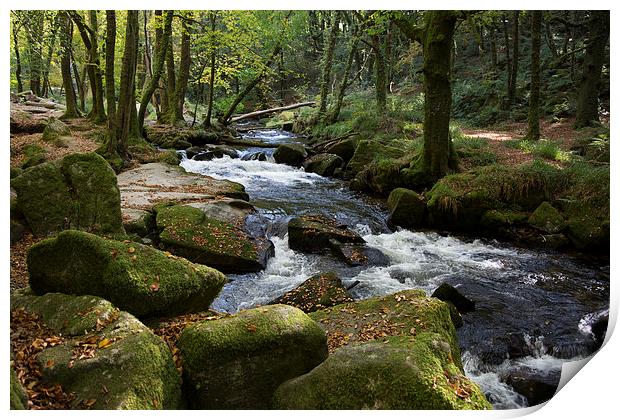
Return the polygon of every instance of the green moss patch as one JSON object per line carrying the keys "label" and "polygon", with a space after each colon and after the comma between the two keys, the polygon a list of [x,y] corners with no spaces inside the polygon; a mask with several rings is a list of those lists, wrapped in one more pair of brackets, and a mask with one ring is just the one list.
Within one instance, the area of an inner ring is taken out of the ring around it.
{"label": "green moss patch", "polygon": [[308,279],[297,287],[271,302],[273,304],[284,304],[296,307],[307,313],[312,312],[346,302],[352,302],[353,300],[344,288],[340,279],[332,272],[318,274]]}

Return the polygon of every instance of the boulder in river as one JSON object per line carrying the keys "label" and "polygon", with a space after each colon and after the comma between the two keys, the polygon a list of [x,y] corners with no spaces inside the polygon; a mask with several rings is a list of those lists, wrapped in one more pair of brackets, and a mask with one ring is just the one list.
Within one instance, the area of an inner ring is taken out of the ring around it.
{"label": "boulder in river", "polygon": [[[167,345],[148,328],[129,313],[120,311],[107,301],[95,296],[73,296],[57,293],[51,293],[41,296],[32,295],[26,288],[11,294],[11,310],[36,315],[56,336],[52,345],[48,345],[35,357],[41,374],[41,380],[49,384],[60,384],[64,392],[75,394],[70,406],[76,409],[182,409],[181,378],[174,364],[172,355]],[[42,341],[47,337],[36,337]]]}
{"label": "boulder in river", "polygon": [[303,161],[308,155],[308,154],[304,146],[300,144],[281,144],[276,149],[273,156],[276,162],[276,163],[285,164],[292,166],[299,167],[301,166]]}
{"label": "boulder in river", "polygon": [[288,236],[289,247],[294,250],[305,252],[321,252],[330,248],[330,239],[334,239],[342,243],[350,243],[361,244],[365,242],[363,238],[355,232],[344,225],[340,225],[336,221],[320,215],[303,215],[290,220],[288,224]]}
{"label": "boulder in river", "polygon": [[246,154],[241,157],[241,160],[246,161],[252,161],[250,160],[259,161],[267,161],[267,156],[264,152],[260,151],[258,152],[250,153]]}
{"label": "boulder in river", "polygon": [[179,337],[178,344],[182,358],[184,382],[186,386],[188,400],[195,409],[270,409],[273,393],[281,383],[310,371],[327,357],[326,335],[320,327],[299,309],[284,305],[271,305],[243,311],[235,315],[216,320],[197,322],[186,328]]}
{"label": "boulder in river", "polygon": [[423,226],[425,224],[426,202],[423,196],[413,191],[403,188],[396,188],[390,192],[387,202],[388,207],[390,211],[389,221],[394,224],[405,228],[411,228]]}
{"label": "boulder in river", "polygon": [[343,163],[342,159],[338,155],[333,154],[322,153],[313,156],[303,161],[302,165],[306,172],[310,172],[315,173],[319,175],[327,177],[332,176],[335,170],[336,169],[341,167]]}
{"label": "boulder in river", "polygon": [[234,149],[229,147],[223,146],[209,146],[207,147],[203,147],[203,150],[193,155],[192,159],[198,161],[207,161],[218,158],[221,158],[225,156],[228,156],[232,158],[239,158],[239,153]]}
{"label": "boulder in river", "polygon": [[[226,217],[222,218],[210,213],[208,209],[204,210],[200,208],[200,203],[196,203],[195,206],[185,205],[160,206],[157,208],[156,223],[161,232],[159,236],[161,245],[173,254],[181,256],[193,262],[210,266],[227,273],[239,273],[260,271],[266,267],[267,261],[274,253],[273,244],[265,237],[256,238],[250,237],[240,224],[235,224],[228,222]],[[205,204],[211,208],[217,205]],[[243,214],[243,210],[236,209]],[[217,211],[221,213],[221,208]]]}
{"label": "boulder in river", "polygon": [[329,356],[327,360],[307,374],[288,381],[279,387],[274,396],[274,409],[339,409],[359,410],[364,409],[405,409],[412,410],[435,409],[491,409],[490,405],[477,385],[465,376],[462,370],[454,361],[449,345],[440,334],[423,332],[413,337],[394,337],[341,348]]}
{"label": "boulder in river", "polygon": [[466,297],[453,286],[447,283],[443,283],[433,292],[432,297],[436,298],[445,302],[450,302],[457,308],[459,312],[463,313],[468,312],[475,310],[475,302]]}
{"label": "boulder in river", "polygon": [[390,261],[386,255],[378,249],[370,247],[364,244],[344,244],[334,239],[330,239],[329,243],[333,254],[347,264],[354,267],[359,266],[388,266]]}
{"label": "boulder in river", "polygon": [[94,295],[107,299],[120,308],[138,317],[161,315],[172,315],[207,309],[227,280],[223,274],[211,268],[197,264],[150,247],[128,241],[117,241],[105,239],[95,235],[79,231],[69,230],[61,232],[57,237],[41,241],[30,248],[27,259],[31,288],[38,294],[57,292],[79,295]]}
{"label": "boulder in river", "polygon": [[549,234],[556,234],[563,230],[566,224],[564,218],[560,212],[546,201],[540,204],[528,219],[528,223],[532,226]]}
{"label": "boulder in river", "polygon": [[560,380],[561,370],[557,369],[548,371],[543,371],[533,368],[523,367],[511,371],[502,379],[517,392],[526,398],[529,406],[538,405],[551,399],[557,390],[558,385]]}
{"label": "boulder in river", "polygon": [[66,155],[61,161],[48,162],[28,169],[11,181],[11,185],[17,193],[17,204],[35,235],[45,235],[69,228],[85,230],[101,233],[123,233],[120,205],[120,195],[114,171],[102,157],[95,153]]}
{"label": "boulder in river", "polygon": [[314,275],[292,290],[288,292],[271,302],[270,304],[284,304],[296,307],[308,313],[347,302],[352,302],[353,300],[347,292],[343,285],[341,280],[335,273],[327,272]]}
{"label": "boulder in river", "polygon": [[344,163],[348,163],[354,154],[357,144],[357,139],[351,138],[347,138],[349,139],[344,139],[332,144],[325,148],[325,152],[329,154],[334,154],[338,156],[342,159]]}

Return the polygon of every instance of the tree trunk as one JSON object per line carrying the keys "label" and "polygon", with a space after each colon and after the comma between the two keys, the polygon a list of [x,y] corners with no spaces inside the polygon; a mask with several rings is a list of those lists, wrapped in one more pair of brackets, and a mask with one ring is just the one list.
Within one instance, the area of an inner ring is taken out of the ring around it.
{"label": "tree trunk", "polygon": [[182,27],[181,48],[179,66],[179,71],[177,76],[175,96],[177,110],[176,114],[177,120],[182,121],[184,120],[183,113],[186,94],[189,80],[189,76],[191,64],[190,35],[190,29],[187,23],[187,20],[183,19],[182,22]]}
{"label": "tree trunk", "polygon": [[589,37],[584,58],[582,74],[580,84],[575,127],[580,128],[599,122],[598,109],[598,104],[599,88],[602,69],[605,58],[605,50],[609,34],[609,11],[592,11]]}
{"label": "tree trunk", "polygon": [[27,12],[28,19],[26,32],[28,48],[30,79],[29,83],[30,89],[35,95],[40,96],[41,91],[42,50],[44,30],[44,11],[40,10],[32,10]]}
{"label": "tree trunk", "polygon": [[166,14],[163,33],[160,42],[161,42],[160,47],[156,52],[154,63],[153,74],[142,93],[139,110],[137,116],[137,123],[139,128],[142,129],[148,104],[159,83],[160,78],[164,68],[165,54],[169,46],[172,29],[173,11],[168,11]]}
{"label": "tree trunk", "polygon": [[43,75],[42,96],[47,97],[51,93],[50,90],[49,73],[50,71],[53,54],[55,50],[56,38],[57,33],[59,26],[59,18],[60,14],[57,12],[53,20],[52,25],[50,36],[48,43],[48,47],[45,59],[44,67],[43,71]]}
{"label": "tree trunk", "polygon": [[104,93],[100,58],[98,48],[98,19],[96,10],[89,10],[89,22],[92,30],[91,41],[90,60],[91,62],[90,67],[92,67],[92,75],[94,79],[92,94],[93,98],[93,122],[98,123],[104,122],[106,119],[104,104]]}
{"label": "tree trunk", "polygon": [[357,48],[358,39],[356,35],[353,35],[350,42],[349,52],[346,63],[345,68],[343,72],[342,78],[337,94],[335,103],[333,107],[330,112],[328,122],[333,123],[337,121],[338,119],[344,96],[347,88],[350,84],[349,79],[349,75]]}
{"label": "tree trunk", "polygon": [[168,123],[173,124],[177,121],[177,107],[175,106],[176,102],[176,77],[173,48],[172,42],[170,42],[166,50],[166,70],[167,75],[166,80],[167,113],[166,119]]}
{"label": "tree trunk", "polygon": [[[167,78],[166,74],[162,74],[154,95],[160,106],[159,111],[157,114],[157,119],[158,123],[163,123],[167,120],[168,106],[168,99],[166,89],[167,84],[166,79]],[[159,50],[161,47],[163,32],[162,25],[157,25],[155,29],[155,54],[157,55]],[[155,19],[163,22],[161,10],[155,10],[154,15],[155,15]]]}
{"label": "tree trunk", "polygon": [[497,54],[496,35],[496,30],[495,25],[491,26],[489,30],[490,44],[491,61],[492,69],[495,70],[497,69],[498,58]]}
{"label": "tree trunk", "polygon": [[61,27],[61,71],[66,100],[66,110],[64,116],[66,118],[76,118],[79,116],[76,99],[71,76],[71,40],[72,42],[71,20],[69,16],[66,12],[61,12],[62,14],[60,19]]}
{"label": "tree trunk", "polygon": [[137,64],[138,24],[138,11],[132,10],[128,10],[127,15],[125,46],[122,64],[119,99],[117,119],[118,133],[118,153],[124,160],[127,156],[127,152],[130,134],[134,131],[131,126],[132,120],[132,112],[135,116],[135,77]]}
{"label": "tree trunk", "polygon": [[[503,30],[504,36],[505,45],[506,73],[506,86],[507,88],[506,93],[508,97],[512,88],[511,85],[511,71],[512,65],[510,51],[510,46],[508,30],[508,19],[506,15],[502,15]],[[509,108],[509,103],[508,98],[504,104],[505,109]]]}
{"label": "tree trunk", "polygon": [[385,114],[387,98],[387,84],[385,58],[383,51],[381,39],[383,36],[376,34],[372,36],[372,42],[375,61],[374,59],[375,67],[375,90],[376,110],[380,115]]}
{"label": "tree trunk", "polygon": [[114,75],[116,32],[116,15],[114,10],[106,10],[106,32],[105,55],[105,60],[106,98],[108,118],[108,134],[107,138],[106,151],[108,155],[113,156],[117,154],[118,142],[118,129],[116,111],[115,80]]}
{"label": "tree trunk", "polygon": [[[548,46],[553,58],[557,58],[559,54],[558,51],[557,46],[554,39],[553,34],[550,23],[548,19],[546,19],[544,24],[545,26],[545,34],[546,42]],[[547,14],[549,13],[548,11]]]}
{"label": "tree trunk", "polygon": [[331,11],[331,24],[328,36],[325,39],[321,72],[321,77],[319,107],[319,114],[322,119],[327,110],[327,100],[329,83],[331,78],[331,74],[333,57],[336,42],[339,18],[338,11]]}
{"label": "tree trunk", "polygon": [[238,94],[233,103],[229,108],[223,117],[221,117],[219,121],[223,124],[228,124],[236,108],[243,99],[261,80],[266,70],[270,67],[272,63],[279,53],[281,48],[280,44],[277,44],[268,60],[267,61],[262,71]]}
{"label": "tree trunk", "polygon": [[73,71],[73,75],[75,79],[75,85],[77,88],[77,93],[79,100],[79,111],[84,114],[85,111],[85,95],[86,97],[85,88],[85,77],[86,66],[84,66],[84,73],[81,75],[72,51],[70,58]]}
{"label": "tree trunk", "polygon": [[423,127],[424,137],[422,164],[423,171],[433,179],[439,179],[451,171],[457,170],[457,160],[450,136],[449,127],[452,99],[450,74],[451,66],[451,50],[453,43],[453,37],[457,19],[454,13],[450,11],[430,11],[424,36],[424,68],[423,66],[425,101],[424,107],[425,115]]}
{"label": "tree trunk", "polygon": [[513,55],[511,73],[511,80],[510,89],[508,93],[508,101],[511,106],[514,102],[516,97],[516,89],[518,73],[519,49],[519,11],[514,11],[513,18]]}
{"label": "tree trunk", "polygon": [[20,55],[19,48],[18,38],[19,32],[19,27],[16,22],[13,22],[12,32],[13,36],[14,48],[14,52],[16,59],[16,64],[15,75],[17,82],[17,92],[23,92],[23,85],[21,77],[21,72],[22,72]]}
{"label": "tree trunk", "polygon": [[[207,115],[203,124],[206,127],[210,127],[211,123],[214,95],[214,88],[217,50],[214,44],[212,48],[210,60],[209,88],[208,106]],[[213,34],[215,32],[217,15],[215,11],[210,11],[209,17],[211,25],[211,30]],[[238,93],[238,81],[236,78],[237,82],[237,95]]]}
{"label": "tree trunk", "polygon": [[528,119],[528,133],[526,138],[532,140],[539,140],[540,136],[539,109],[540,87],[540,58],[541,36],[541,31],[542,13],[539,9],[532,12],[531,45],[532,49],[531,56],[531,76]]}

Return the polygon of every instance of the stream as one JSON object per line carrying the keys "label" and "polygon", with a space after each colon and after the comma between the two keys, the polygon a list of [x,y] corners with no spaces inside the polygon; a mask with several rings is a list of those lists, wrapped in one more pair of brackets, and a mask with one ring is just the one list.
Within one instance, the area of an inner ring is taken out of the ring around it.
{"label": "stream", "polygon": [[[334,271],[340,276],[345,286],[360,281],[351,291],[353,298],[360,299],[391,294],[404,289],[421,289],[430,294],[443,282],[451,284],[476,303],[476,310],[463,315],[464,326],[457,330],[465,373],[480,386],[496,409],[520,408],[528,405],[527,399],[512,388],[510,378],[534,378],[545,383],[557,384],[563,362],[584,358],[595,350],[590,326],[609,309],[609,266],[566,254],[519,248],[495,241],[442,235],[427,231],[391,230],[385,222],[388,215],[385,205],[350,190],[343,181],[324,177],[273,162],[273,148],[237,148],[241,156],[262,151],[268,156],[266,161],[234,159],[227,156],[209,161],[196,161],[184,158],[180,164],[188,171],[234,181],[244,185],[252,203],[258,210],[258,222],[267,226],[267,232],[275,246],[275,254],[263,272],[241,275],[229,275],[230,281],[213,304],[213,309],[230,313],[268,303],[319,272]],[[387,267],[350,267],[332,257],[300,253],[289,249],[285,228],[291,217],[303,214],[323,214],[349,226],[363,236],[369,246],[379,249],[390,259]],[[274,144],[305,141],[285,131],[260,129],[246,133],[244,137]]]}

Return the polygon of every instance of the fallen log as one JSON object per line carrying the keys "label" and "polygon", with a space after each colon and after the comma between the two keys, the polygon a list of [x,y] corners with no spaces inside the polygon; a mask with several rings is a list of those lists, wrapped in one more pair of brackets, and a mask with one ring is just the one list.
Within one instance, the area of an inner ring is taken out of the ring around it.
{"label": "fallen log", "polygon": [[27,100],[24,104],[28,106],[43,107],[49,109],[55,109],[57,108],[57,104],[53,102],[38,102]]}
{"label": "fallen log", "polygon": [[256,111],[231,118],[230,121],[231,123],[234,122],[249,118],[258,117],[264,115],[271,114],[269,113],[279,112],[306,106],[315,106],[317,102],[312,101],[306,102],[298,103],[280,107],[277,107],[265,110]]}

